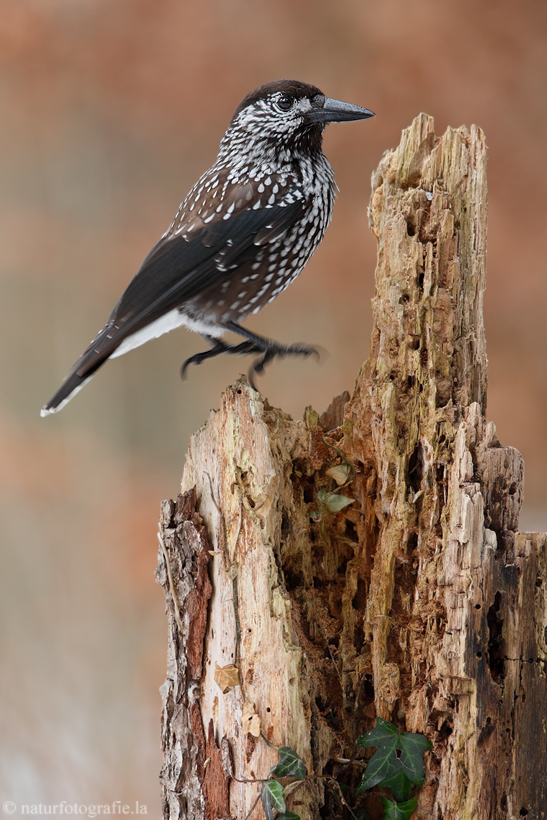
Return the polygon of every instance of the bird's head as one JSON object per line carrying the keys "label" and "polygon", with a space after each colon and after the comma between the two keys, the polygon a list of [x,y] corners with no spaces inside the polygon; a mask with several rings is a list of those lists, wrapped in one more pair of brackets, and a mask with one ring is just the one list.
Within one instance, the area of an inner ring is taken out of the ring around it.
{"label": "bird's head", "polygon": [[236,109],[223,141],[236,139],[238,143],[242,140],[248,140],[250,144],[265,143],[276,144],[281,148],[320,149],[323,127],[328,123],[364,119],[374,116],[373,112],[359,106],[328,98],[316,87],[302,82],[291,80],[279,80],[259,87],[245,97]]}

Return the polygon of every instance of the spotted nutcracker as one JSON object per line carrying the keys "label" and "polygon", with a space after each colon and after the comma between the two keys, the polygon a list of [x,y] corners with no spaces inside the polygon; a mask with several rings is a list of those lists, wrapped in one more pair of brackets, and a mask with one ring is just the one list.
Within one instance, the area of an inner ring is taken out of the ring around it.
{"label": "spotted nutcracker", "polygon": [[[322,133],[326,123],[364,119],[375,115],[365,108],[327,98],[318,88],[298,81],[282,80],[263,85],[245,97],[236,110],[222,141],[215,164],[201,177],[184,200],[168,230],[149,253],[112,312],[106,324],[75,364],[57,393],[41,411],[42,416],[58,411],[81,389],[104,362],[182,325],[201,334],[212,347],[187,359],[182,368],[182,375],[190,363],[197,364],[220,353],[259,354],[251,368],[249,380],[276,356],[314,354],[314,348],[301,344],[283,345],[246,330],[240,322],[272,301],[299,275],[323,237],[332,215],[335,192],[333,171],[322,151]],[[245,338],[240,344],[230,345],[220,338],[228,330]]]}

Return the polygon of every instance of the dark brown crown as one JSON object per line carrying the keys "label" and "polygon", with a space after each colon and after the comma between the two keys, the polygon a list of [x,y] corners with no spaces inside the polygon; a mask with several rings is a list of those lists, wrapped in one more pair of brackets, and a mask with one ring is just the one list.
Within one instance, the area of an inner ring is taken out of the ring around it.
{"label": "dark brown crown", "polygon": [[261,99],[265,99],[273,94],[281,92],[296,99],[307,97],[311,99],[318,95],[324,96],[320,90],[316,87],[299,81],[282,79],[265,84],[251,92],[243,99],[235,111],[232,120],[232,122],[243,109]]}

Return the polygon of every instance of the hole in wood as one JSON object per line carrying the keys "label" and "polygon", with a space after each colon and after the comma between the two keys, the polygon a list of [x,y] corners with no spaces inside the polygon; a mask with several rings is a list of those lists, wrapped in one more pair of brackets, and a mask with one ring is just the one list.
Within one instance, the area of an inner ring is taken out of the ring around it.
{"label": "hole in wood", "polygon": [[418,532],[411,532],[408,538],[407,545],[407,554],[410,555],[414,552],[418,545]]}
{"label": "hole in wood", "polygon": [[304,484],[303,491],[303,496],[305,504],[311,504],[314,500],[314,489],[313,484]]}
{"label": "hole in wood", "polygon": [[373,678],[372,674],[368,673],[364,677],[363,690],[365,697],[370,701],[374,701],[375,694],[373,682]]}
{"label": "hole in wood", "polygon": [[363,648],[364,642],[364,631],[361,625],[357,625],[354,629],[353,644],[356,650],[359,651]]}
{"label": "hole in wood", "polygon": [[354,543],[358,543],[359,541],[358,535],[356,529],[355,524],[347,518],[345,520],[345,537]]}
{"label": "hole in wood", "polygon": [[441,726],[438,732],[438,741],[440,742],[447,739],[452,733],[453,729],[449,722],[445,720]]}
{"label": "hole in wood", "polygon": [[503,620],[500,613],[501,603],[501,594],[498,590],[495,597],[494,602],[488,611],[487,618],[487,622],[489,630],[489,636],[487,656],[487,663],[494,681],[498,683],[502,683],[505,673],[505,663],[504,642],[502,634],[503,624]]}
{"label": "hole in wood", "polygon": [[366,605],[367,595],[367,590],[365,582],[359,578],[356,592],[352,600],[352,607],[358,611],[363,611]]}
{"label": "hole in wood", "polygon": [[407,482],[416,493],[419,490],[422,482],[423,474],[423,457],[422,446],[419,442],[415,448],[408,461]]}

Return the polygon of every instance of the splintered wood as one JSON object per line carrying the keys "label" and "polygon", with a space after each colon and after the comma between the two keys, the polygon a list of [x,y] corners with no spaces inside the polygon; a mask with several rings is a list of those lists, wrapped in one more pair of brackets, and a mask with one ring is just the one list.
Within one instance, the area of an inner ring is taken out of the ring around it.
{"label": "splintered wood", "polygon": [[[290,746],[303,760],[311,777],[288,798],[288,808],[303,819],[347,817],[341,794],[325,776],[336,776],[338,758],[350,758],[356,738],[372,727],[379,715],[406,731],[423,732],[432,743],[414,818],[442,820],[501,820],[523,816],[547,818],[547,535],[517,533],[524,467],[519,452],[498,442],[494,425],[485,419],[487,364],[482,311],[486,246],[486,144],[480,128],[450,130],[437,138],[431,118],[421,114],[404,133],[399,147],[385,155],[373,177],[370,222],[379,244],[370,357],[359,374],[353,396],[339,397],[321,417],[309,407],[301,422],[272,407],[242,379],[224,393],[220,408],[191,439],[179,501],[163,503],[157,580],[165,587],[169,625],[169,665],[163,693],[163,818],[261,819],[260,782],[279,760],[275,747]],[[382,817],[379,797],[373,793],[359,799],[371,820]],[[332,502],[332,494],[347,496],[346,506]]]}

